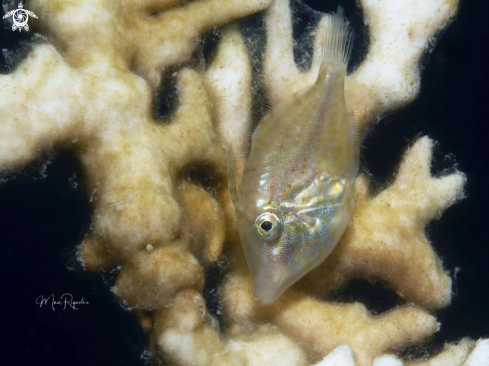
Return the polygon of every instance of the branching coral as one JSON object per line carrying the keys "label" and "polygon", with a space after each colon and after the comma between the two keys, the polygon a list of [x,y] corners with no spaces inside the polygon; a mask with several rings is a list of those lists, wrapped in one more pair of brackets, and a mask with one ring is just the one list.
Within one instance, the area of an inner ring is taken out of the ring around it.
{"label": "branching coral", "polygon": [[[425,137],[418,140],[405,156],[395,180],[390,187],[373,198],[369,198],[364,181],[359,181],[357,185],[358,198],[356,209],[349,228],[337,249],[332,256],[305,279],[305,287],[313,288],[315,292],[342,287],[346,279],[361,276],[374,280],[383,280],[401,296],[414,303],[428,309],[437,309],[447,306],[451,299],[451,279],[443,269],[441,263],[424,234],[424,227],[462,195],[465,178],[464,174],[456,173],[440,178],[431,178],[430,167],[432,141]],[[391,270],[378,272],[379,268]]]}
{"label": "branching coral", "polygon": [[[44,36],[12,74],[0,76],[1,109],[0,166],[3,171],[18,169],[49,148],[71,148],[82,164],[93,207],[93,227],[78,248],[80,260],[88,271],[106,271],[121,267],[113,291],[122,302],[137,313],[155,352],[170,364],[193,365],[305,365],[322,360],[320,365],[392,365],[402,363],[393,356],[385,356],[431,336],[440,326],[430,311],[449,305],[451,297],[451,281],[424,234],[424,227],[463,195],[464,175],[458,172],[434,179],[430,172],[432,140],[424,136],[407,151],[394,183],[375,196],[368,195],[366,178],[357,179],[357,207],[344,236],[330,257],[271,306],[263,307],[253,299],[250,279],[237,235],[235,219],[225,177],[226,146],[232,146],[238,157],[238,172],[245,162],[251,125],[252,69],[247,50],[236,24],[225,25],[215,58],[205,71],[182,68],[177,74],[178,107],[168,123],[154,120],[151,113],[152,99],[159,87],[164,70],[187,61],[197,45],[200,34],[268,7],[270,0],[134,1],[111,3],[94,0],[82,2],[34,0],[27,5],[39,16],[39,30]],[[366,59],[347,80],[346,93],[363,132],[383,114],[414,100],[419,89],[419,59],[433,41],[433,37],[454,16],[458,4],[439,0],[408,2],[403,0],[384,3],[366,0],[361,3],[370,32],[370,46]],[[314,55],[311,70],[302,74],[294,64],[290,5],[287,0],[275,0],[266,13],[267,42],[263,63],[263,78],[269,101],[274,101],[285,90],[297,90],[311,83],[319,62]],[[341,304],[332,302],[329,294],[342,288],[350,279],[359,277],[383,282],[407,301],[406,305],[379,315],[372,315],[361,303]],[[225,331],[207,309],[204,297],[205,266],[222,260],[229,258],[220,292]],[[464,340],[423,364],[461,365],[475,346],[473,341]],[[487,349],[487,341],[478,344],[469,360]]]}

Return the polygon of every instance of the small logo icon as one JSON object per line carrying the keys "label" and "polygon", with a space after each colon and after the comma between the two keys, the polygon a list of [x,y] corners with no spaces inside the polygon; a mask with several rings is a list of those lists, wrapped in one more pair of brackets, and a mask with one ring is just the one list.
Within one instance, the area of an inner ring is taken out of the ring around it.
{"label": "small logo icon", "polygon": [[12,26],[12,30],[14,31],[18,29],[20,33],[23,29],[26,31],[30,30],[29,29],[28,23],[27,25],[29,15],[35,18],[38,18],[34,13],[28,10],[24,9],[22,3],[19,3],[18,8],[9,12],[5,15],[3,17],[4,19],[9,17],[12,16],[13,25]]}

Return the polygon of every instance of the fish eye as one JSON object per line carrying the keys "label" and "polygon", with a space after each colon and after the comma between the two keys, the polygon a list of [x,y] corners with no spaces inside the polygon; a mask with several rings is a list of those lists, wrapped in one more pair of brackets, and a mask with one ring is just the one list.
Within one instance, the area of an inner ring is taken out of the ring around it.
{"label": "fish eye", "polygon": [[280,234],[282,227],[282,222],[279,216],[273,212],[267,211],[262,213],[256,218],[254,226],[259,237],[263,239],[268,240],[272,239],[276,237]]}

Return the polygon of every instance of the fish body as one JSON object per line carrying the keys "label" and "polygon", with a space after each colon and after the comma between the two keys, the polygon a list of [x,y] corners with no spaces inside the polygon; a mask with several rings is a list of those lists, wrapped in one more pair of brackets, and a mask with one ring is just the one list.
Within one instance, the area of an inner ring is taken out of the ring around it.
{"label": "fish body", "polygon": [[[349,53],[348,43],[351,34],[346,23],[341,15],[332,15],[328,34],[323,35],[324,51],[316,82],[276,106],[259,124],[252,136],[251,151],[244,168],[239,192],[233,193],[240,236],[244,252],[252,277],[255,297],[264,304],[271,304],[289,287],[324,260],[332,251],[344,232],[355,205],[354,182],[358,171],[359,147],[356,125],[344,94],[344,84]],[[229,183],[232,190],[235,185],[232,175]]]}

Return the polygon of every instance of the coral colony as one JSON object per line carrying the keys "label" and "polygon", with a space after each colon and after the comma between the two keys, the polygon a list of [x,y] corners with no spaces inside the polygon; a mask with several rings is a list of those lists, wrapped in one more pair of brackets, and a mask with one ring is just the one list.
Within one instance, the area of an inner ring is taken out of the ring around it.
{"label": "coral colony", "polygon": [[[205,1],[155,0],[107,2],[101,1],[31,0],[24,7],[39,16],[31,26],[38,34],[32,51],[11,74],[0,76],[0,167],[4,172],[18,170],[49,149],[70,148],[82,165],[93,208],[92,226],[77,251],[85,270],[103,272],[120,268],[112,293],[137,314],[150,341],[155,362],[178,365],[445,365],[489,365],[489,340],[462,339],[423,361],[400,360],[395,354],[432,336],[440,327],[432,311],[449,306],[452,297],[451,280],[424,234],[424,227],[463,195],[465,176],[460,172],[436,178],[429,175],[433,141],[422,136],[406,150],[394,181],[376,196],[368,194],[368,178],[361,174],[355,183],[356,205],[343,235],[329,257],[267,306],[254,298],[252,282],[241,244],[227,177],[227,151],[233,149],[235,179],[239,182],[247,159],[257,100],[266,98],[271,105],[278,105],[284,96],[315,83],[321,62],[321,31],[329,25],[327,15],[317,26],[310,71],[299,70],[294,61],[291,10],[298,2],[286,0],[209,0]],[[406,105],[416,98],[420,84],[419,60],[457,11],[458,0],[360,0],[370,37],[366,59],[345,79],[344,93],[357,124],[360,141],[384,114]],[[342,288],[352,278],[381,280],[407,303],[375,317],[360,303],[337,303],[327,295]],[[241,33],[239,19],[263,10],[266,42],[263,52],[253,52]],[[218,315],[208,312],[203,291],[207,267],[219,265],[221,269]],[[179,105],[166,116],[154,117],[152,101],[173,79]],[[214,56],[205,60],[199,46],[199,36],[215,29],[221,34]],[[203,183],[201,171],[212,177]]]}

